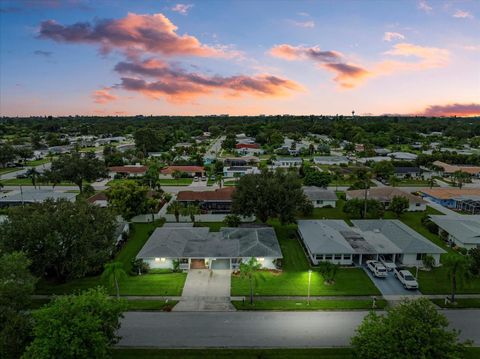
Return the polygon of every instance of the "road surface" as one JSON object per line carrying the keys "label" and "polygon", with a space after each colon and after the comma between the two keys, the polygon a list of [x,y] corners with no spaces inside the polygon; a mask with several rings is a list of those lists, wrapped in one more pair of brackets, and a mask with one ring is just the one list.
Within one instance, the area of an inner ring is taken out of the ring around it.
{"label": "road surface", "polygon": [[[226,347],[241,348],[254,347],[271,348],[276,347],[280,348],[349,346],[351,337],[367,312],[363,311],[317,312],[237,312],[126,312],[119,333],[122,338],[118,345],[123,346],[174,348]],[[452,327],[461,330],[461,340],[472,339],[475,346],[480,345],[480,310],[445,310],[441,312],[448,317]]]}

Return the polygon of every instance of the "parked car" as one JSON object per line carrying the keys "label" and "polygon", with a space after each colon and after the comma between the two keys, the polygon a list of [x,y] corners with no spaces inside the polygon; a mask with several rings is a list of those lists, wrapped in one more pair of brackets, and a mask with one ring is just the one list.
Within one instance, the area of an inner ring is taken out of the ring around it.
{"label": "parked car", "polygon": [[25,174],[20,174],[15,177],[18,179],[25,179],[29,177]]}
{"label": "parked car", "polygon": [[382,264],[386,267],[388,271],[393,271],[396,267],[396,265],[392,260],[386,259],[386,257],[382,255],[380,255],[379,259]]}
{"label": "parked car", "polygon": [[413,275],[407,270],[403,270],[395,269],[394,271],[394,275],[402,284],[406,289],[418,289],[419,286],[417,281]]}
{"label": "parked car", "polygon": [[200,181],[199,180],[199,177],[196,176],[192,179],[196,182]]}
{"label": "parked car", "polygon": [[202,176],[201,179],[201,181],[207,181],[207,177],[206,176]]}
{"label": "parked car", "polygon": [[375,277],[382,278],[388,277],[387,276],[387,270],[383,264],[375,260],[368,260],[366,263],[367,267],[372,273]]}

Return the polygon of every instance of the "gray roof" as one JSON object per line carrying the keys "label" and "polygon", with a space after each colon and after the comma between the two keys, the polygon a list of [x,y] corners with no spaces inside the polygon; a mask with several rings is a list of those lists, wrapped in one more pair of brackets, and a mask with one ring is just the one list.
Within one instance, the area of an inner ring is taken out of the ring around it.
{"label": "gray roof", "polygon": [[23,189],[23,191],[19,190],[12,194],[5,197],[0,198],[0,203],[8,204],[9,203],[21,203],[23,202],[32,203],[36,202],[41,203],[50,198],[55,200],[64,198],[70,201],[75,201],[77,193],[61,192],[49,190],[40,189],[36,190],[32,189]]}
{"label": "gray roof", "polygon": [[347,162],[349,161],[347,157],[343,156],[337,156],[334,155],[330,156],[320,156],[314,157],[314,162],[321,162],[319,161],[326,162]]}
{"label": "gray roof", "polygon": [[419,253],[438,254],[445,253],[445,251],[403,223],[398,220],[383,220],[352,220],[352,224],[361,230],[364,235],[369,236],[378,240],[382,237],[391,242],[403,252],[401,253]]}
{"label": "gray roof", "polygon": [[320,200],[337,201],[338,199],[334,191],[314,186],[306,186],[302,187],[303,190],[305,195],[312,201]]}
{"label": "gray roof", "polygon": [[343,220],[297,220],[299,234],[311,253],[338,254],[354,254],[355,251],[340,232],[350,230],[350,228]]}
{"label": "gray roof", "polygon": [[234,258],[255,257],[282,258],[282,253],[275,232],[272,228],[221,228],[219,232],[209,232],[209,228],[205,227],[172,227],[157,228],[137,255],[137,258],[205,258],[209,257],[218,258]]}
{"label": "gray roof", "polygon": [[465,244],[480,244],[480,215],[430,215],[430,219],[437,225],[461,242]]}

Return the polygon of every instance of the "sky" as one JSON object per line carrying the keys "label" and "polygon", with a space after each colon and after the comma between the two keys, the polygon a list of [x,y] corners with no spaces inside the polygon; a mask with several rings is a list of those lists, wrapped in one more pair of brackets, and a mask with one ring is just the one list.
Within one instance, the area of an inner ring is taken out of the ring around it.
{"label": "sky", "polygon": [[129,115],[202,115],[219,114],[242,115],[312,114],[319,115],[352,114],[362,115],[403,114],[439,116],[480,116],[480,0],[452,1],[426,0],[252,1],[205,0],[201,1],[122,0],[0,0],[0,116]]}

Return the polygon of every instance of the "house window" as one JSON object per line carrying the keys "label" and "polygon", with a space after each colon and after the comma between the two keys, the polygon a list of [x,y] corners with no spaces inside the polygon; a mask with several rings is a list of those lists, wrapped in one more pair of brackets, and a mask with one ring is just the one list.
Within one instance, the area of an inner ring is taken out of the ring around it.
{"label": "house window", "polygon": [[323,260],[324,256],[323,254],[316,254],[315,257],[316,260],[321,260],[319,261]]}
{"label": "house window", "polygon": [[349,254],[344,254],[343,257],[344,260],[351,260],[351,255]]}
{"label": "house window", "polygon": [[323,204],[323,200],[317,200],[317,204]]}
{"label": "house window", "polygon": [[341,260],[342,259],[342,255],[340,254],[335,254],[334,259],[337,260]]}
{"label": "house window", "polygon": [[418,261],[422,260],[425,256],[427,254],[421,253],[417,253],[416,258],[417,262]]}
{"label": "house window", "polygon": [[326,256],[325,254],[325,260],[332,260],[332,256],[333,257],[331,254],[327,254]]}

